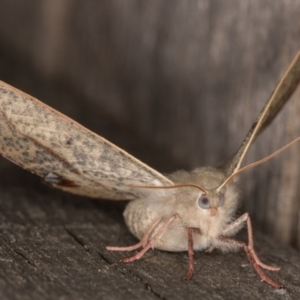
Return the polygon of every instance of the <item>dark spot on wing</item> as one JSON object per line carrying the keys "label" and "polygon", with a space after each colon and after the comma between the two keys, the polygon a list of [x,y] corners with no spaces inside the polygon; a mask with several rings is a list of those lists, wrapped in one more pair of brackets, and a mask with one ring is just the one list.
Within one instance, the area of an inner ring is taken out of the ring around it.
{"label": "dark spot on wing", "polygon": [[76,185],[75,182],[64,178],[62,178],[60,182],[61,183],[59,183],[56,185],[67,187],[78,187],[77,183]]}
{"label": "dark spot on wing", "polygon": [[73,182],[75,181],[70,180],[59,175],[54,173],[50,172],[43,178],[44,182],[48,184],[61,186],[66,187],[78,187],[78,185]]}
{"label": "dark spot on wing", "polygon": [[74,139],[70,138],[66,140],[66,145],[72,145],[73,144],[73,140]]}

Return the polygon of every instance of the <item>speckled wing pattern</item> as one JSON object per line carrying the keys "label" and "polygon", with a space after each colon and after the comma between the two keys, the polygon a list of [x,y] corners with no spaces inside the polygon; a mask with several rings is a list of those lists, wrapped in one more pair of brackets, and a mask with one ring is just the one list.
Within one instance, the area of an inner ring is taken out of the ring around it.
{"label": "speckled wing pattern", "polygon": [[225,166],[226,171],[228,175],[230,175],[239,170],[243,159],[245,156],[250,146],[256,138],[273,120],[285,104],[290,98],[293,93],[296,89],[300,81],[300,51],[299,51],[290,65],[288,69],[280,81],[266,104],[251,128],[239,149],[233,157]]}
{"label": "speckled wing pattern", "polygon": [[0,81],[0,154],[23,168],[41,176],[45,182],[57,188],[78,194],[95,198],[114,199],[134,199],[142,197],[149,193],[149,189],[137,189],[132,186],[150,186],[173,185],[172,181],[103,138],[90,131],[69,118],[34,98]]}

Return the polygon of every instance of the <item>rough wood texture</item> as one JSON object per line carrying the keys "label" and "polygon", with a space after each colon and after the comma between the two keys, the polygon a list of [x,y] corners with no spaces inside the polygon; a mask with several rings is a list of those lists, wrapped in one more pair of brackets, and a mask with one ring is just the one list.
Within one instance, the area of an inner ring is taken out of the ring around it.
{"label": "rough wood texture", "polygon": [[[124,148],[159,171],[169,172],[181,167],[191,168],[199,165],[219,163],[235,151],[300,45],[298,41],[300,6],[299,0],[241,1],[171,1],[157,0],[140,2],[131,0],[88,1],[37,1],[2,0],[0,4],[0,57],[6,61],[0,61],[1,79],[35,96]],[[134,239],[125,228],[121,215],[122,208],[113,204],[78,198],[43,187],[31,176],[1,158],[0,163],[1,240],[0,292],[3,299],[47,299],[68,298],[73,299],[120,298],[180,299],[184,298],[219,299],[241,298],[274,299],[299,299],[299,253],[255,233],[256,248],[263,261],[280,265],[283,269],[272,277],[287,286],[287,291],[277,291],[260,282],[256,274],[249,266],[243,253],[223,255],[196,253],[196,276],[188,283],[181,281],[187,266],[187,255],[183,253],[150,252],[143,260],[130,265],[115,265],[121,254],[105,252],[104,246],[111,243],[127,245],[133,243]],[[299,147],[295,146],[287,153],[269,163],[242,176],[241,185],[245,206],[262,230],[299,247]],[[299,91],[249,153],[248,161],[252,161],[273,151],[299,134]],[[81,243],[90,247],[87,252]],[[39,76],[33,76],[32,68]]]}
{"label": "rough wood texture", "polygon": [[[1,230],[0,235],[1,254],[0,267],[0,299],[138,299],[273,299],[300,299],[300,283],[300,256],[298,252],[275,242],[255,231],[256,248],[260,256],[265,262],[282,266],[282,271],[269,275],[286,286],[285,290],[277,290],[260,281],[258,276],[250,266],[243,252],[224,254],[217,252],[206,254],[199,252],[195,253],[195,274],[189,282],[183,281],[188,262],[187,253],[174,253],[151,251],[139,261],[128,264],[117,263],[120,258],[126,257],[126,253],[107,252],[105,245],[128,245],[136,242],[126,228],[121,215],[124,205],[103,201],[99,202],[66,194],[41,185],[38,179],[24,172],[20,172],[11,167],[11,172],[27,178],[27,184],[22,186],[25,180],[20,180],[17,188],[17,179],[9,180],[11,185],[4,181],[5,185],[0,187]],[[245,240],[245,233],[239,237]]]}

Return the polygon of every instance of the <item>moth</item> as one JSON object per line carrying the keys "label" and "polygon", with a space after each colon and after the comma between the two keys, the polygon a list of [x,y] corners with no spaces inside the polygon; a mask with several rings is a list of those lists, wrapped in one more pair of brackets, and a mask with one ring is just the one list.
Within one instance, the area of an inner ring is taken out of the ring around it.
{"label": "moth", "polygon": [[[184,279],[190,279],[194,269],[193,256],[195,250],[208,250],[218,249],[224,252],[244,248],[250,262],[262,280],[277,288],[283,287],[280,283],[275,282],[264,273],[263,269],[278,271],[278,267],[266,265],[258,257],[254,249],[251,222],[247,212],[235,220],[235,214],[239,199],[236,178],[242,172],[269,159],[300,139],[299,138],[266,158],[241,169],[241,164],[250,146],[258,135],[267,127],[288,100],[300,81],[300,51],[299,51],[247,135],[239,149],[229,161],[218,168],[208,167],[197,168],[191,172],[179,171],[166,177],[103,138],[90,131],[74,121],[36,99],[3,82],[0,82],[0,153],[5,157],[19,166],[36,174],[53,187],[76,194],[97,198],[116,200],[131,200],[124,211],[125,222],[131,232],[140,242],[135,245],[127,247],[106,247],[110,251],[130,251],[141,248],[138,253],[121,261],[126,262],[137,260],[151,248],[169,251],[188,251],[189,267]],[[231,237],[246,224],[248,232],[248,243],[236,240]]]}

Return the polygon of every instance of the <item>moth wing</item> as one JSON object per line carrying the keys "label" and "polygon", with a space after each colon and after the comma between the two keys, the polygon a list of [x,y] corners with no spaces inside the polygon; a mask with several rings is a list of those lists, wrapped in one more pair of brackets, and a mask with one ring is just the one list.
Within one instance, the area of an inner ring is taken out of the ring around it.
{"label": "moth wing", "polygon": [[143,188],[138,189],[132,186],[156,186],[173,185],[172,181],[108,141],[85,128],[69,118],[34,98],[0,81],[0,154],[20,166],[40,176],[49,184],[57,188],[73,193],[95,198],[116,199],[133,199],[147,196],[149,189]]}
{"label": "moth wing", "polygon": [[246,154],[250,146],[256,138],[273,120],[286,103],[290,98],[293,93],[296,89],[300,81],[300,50],[290,65],[288,69],[282,78],[279,82],[274,91],[248,133],[242,144],[239,149],[233,157],[223,167],[226,171],[229,176],[234,173],[240,168],[242,161]]}

